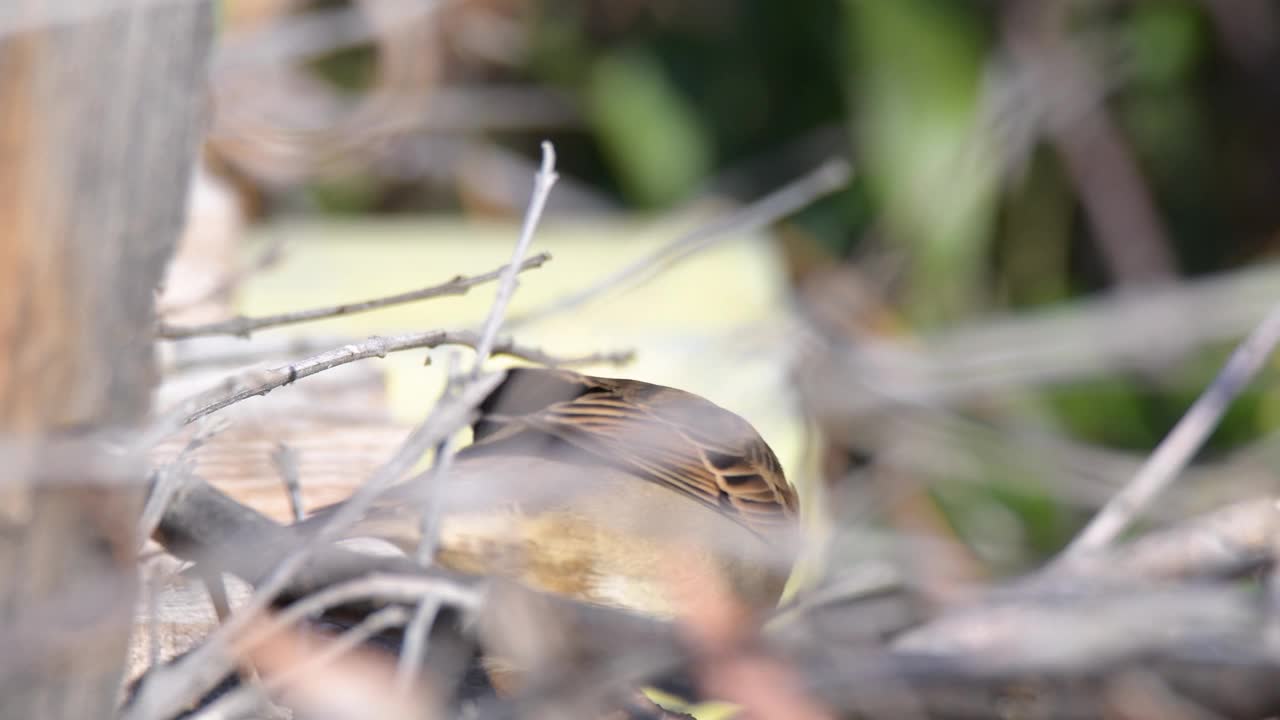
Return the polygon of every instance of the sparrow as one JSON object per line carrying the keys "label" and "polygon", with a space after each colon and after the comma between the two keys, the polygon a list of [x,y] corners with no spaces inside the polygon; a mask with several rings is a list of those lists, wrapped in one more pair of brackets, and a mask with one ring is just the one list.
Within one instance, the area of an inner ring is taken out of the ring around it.
{"label": "sparrow", "polygon": [[[533,589],[657,617],[675,617],[679,611],[679,599],[708,581],[718,582],[748,609],[765,610],[777,604],[798,549],[798,499],[772,449],[745,419],[693,393],[632,379],[595,377],[561,369],[514,368],[480,405],[471,444],[458,452],[441,478],[396,486],[380,497],[346,537],[371,537],[392,543],[411,556],[419,546],[424,507],[437,516],[434,561],[453,571],[507,577]],[[303,523],[317,522],[332,511],[333,505]]]}

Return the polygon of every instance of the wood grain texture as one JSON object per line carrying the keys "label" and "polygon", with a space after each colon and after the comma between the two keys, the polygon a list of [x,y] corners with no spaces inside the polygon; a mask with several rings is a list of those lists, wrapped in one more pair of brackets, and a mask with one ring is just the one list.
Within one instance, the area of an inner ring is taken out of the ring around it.
{"label": "wood grain texture", "polygon": [[[144,419],[155,377],[152,355],[153,295],[182,223],[187,184],[199,131],[205,67],[212,30],[210,6],[204,2],[154,4],[133,0],[113,4],[112,10],[47,22],[70,7],[69,3],[14,0],[4,14],[24,31],[0,28],[0,183],[6,199],[0,201],[0,430],[7,448],[30,442],[39,451],[41,439],[128,428]],[[22,659],[0,667],[0,717],[102,717],[116,701],[135,591],[131,536],[143,486],[140,457],[133,482],[104,482],[102,459],[85,455],[78,466],[62,457],[58,473],[6,461],[0,476],[7,529],[0,544],[0,628],[10,657]]]}
{"label": "wood grain texture", "polygon": [[[242,503],[283,524],[291,523],[290,507],[284,484],[272,462],[271,456],[278,444],[285,444],[296,453],[304,507],[313,509],[346,499],[363,482],[394,452],[411,428],[391,423],[340,423],[317,420],[303,420],[282,424],[251,422],[238,424],[219,434],[193,454],[194,470],[198,476]],[[157,448],[153,455],[155,461],[162,463],[176,458],[185,444],[185,436],[178,436]]]}

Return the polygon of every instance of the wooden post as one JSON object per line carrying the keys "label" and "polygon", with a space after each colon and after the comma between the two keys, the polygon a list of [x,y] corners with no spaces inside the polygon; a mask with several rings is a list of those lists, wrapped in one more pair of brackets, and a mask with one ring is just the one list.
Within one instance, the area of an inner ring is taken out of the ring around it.
{"label": "wooden post", "polygon": [[135,595],[133,531],[144,489],[141,462],[94,449],[103,435],[138,427],[146,419],[153,382],[153,296],[182,224],[188,181],[204,116],[206,66],[213,29],[211,7],[205,0],[6,0],[0,14],[0,648],[0,718],[104,718],[117,701]]}

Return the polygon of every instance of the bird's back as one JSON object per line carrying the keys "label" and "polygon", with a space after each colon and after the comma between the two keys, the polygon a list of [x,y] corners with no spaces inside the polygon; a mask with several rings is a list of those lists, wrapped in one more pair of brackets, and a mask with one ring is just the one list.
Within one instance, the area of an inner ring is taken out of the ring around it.
{"label": "bird's back", "polygon": [[637,381],[596,378],[566,371],[514,369],[481,405],[473,444],[457,454],[449,473],[433,487],[402,488],[387,495],[358,527],[355,534],[382,538],[410,552],[418,545],[420,508],[428,497],[440,519],[437,561],[454,570],[511,577],[533,588],[654,615],[671,615],[675,595],[704,582],[724,580],[741,600],[758,608],[772,606],[780,594],[794,556],[796,498],[771,450],[750,425],[737,416],[693,394]]}

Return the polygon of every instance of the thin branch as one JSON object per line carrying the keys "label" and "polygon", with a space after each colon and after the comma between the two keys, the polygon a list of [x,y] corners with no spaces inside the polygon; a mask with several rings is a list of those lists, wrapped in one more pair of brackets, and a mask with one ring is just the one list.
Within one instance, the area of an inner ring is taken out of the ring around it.
{"label": "thin branch", "polygon": [[226,585],[221,572],[215,568],[197,566],[196,570],[205,588],[216,617],[219,623],[225,623],[231,615],[232,611]]}
{"label": "thin branch", "polygon": [[279,675],[267,679],[265,683],[268,690],[277,690],[286,686],[299,677],[303,677],[321,667],[331,664],[362,645],[365,641],[386,630],[403,625],[409,620],[410,613],[404,608],[399,606],[390,606],[382,609],[368,616],[356,625],[343,633],[306,661]]}
{"label": "thin branch", "polygon": [[395,681],[397,692],[406,693],[411,689],[414,679],[419,673],[426,655],[428,642],[427,638],[432,625],[442,606],[439,600],[425,595],[417,605],[408,626],[405,631],[404,644],[397,663]]}
{"label": "thin branch", "polygon": [[[205,368],[240,368],[293,356],[315,354],[337,346],[361,341],[365,338],[336,334],[269,338],[261,336],[251,344],[233,338],[217,337],[191,339],[171,346],[172,356],[168,368],[176,373]],[[494,354],[520,358],[538,364],[553,366],[572,366],[599,363],[620,365],[633,361],[632,351],[611,351],[572,356],[553,355],[532,347],[516,345],[509,336],[500,336],[495,345]],[[457,331],[457,337],[476,337],[471,331]]]}
{"label": "thin branch", "polygon": [[[404,645],[397,665],[395,683],[400,693],[407,693],[425,658],[430,629],[441,607],[441,603],[436,598],[424,596],[416,607],[409,625],[406,629]],[[420,536],[414,559],[422,567],[429,567],[434,557],[436,546],[438,505],[433,494],[427,491],[423,496],[420,523]],[[450,437],[438,446],[435,461],[425,478],[428,488],[435,488],[448,471],[453,459],[455,447],[454,438]],[[451,353],[447,370],[448,380],[445,392],[446,396],[456,391],[459,380],[457,375],[458,359],[456,353]]]}
{"label": "thin branch", "polygon": [[265,695],[262,687],[257,684],[247,684],[234,691],[220,697],[193,715],[183,717],[192,720],[242,720],[246,718],[254,718],[258,720],[275,720],[279,718],[292,716],[273,711],[270,701]]}
{"label": "thin branch", "polygon": [[831,347],[829,365],[813,372],[815,384],[827,388],[823,404],[842,413],[876,413],[896,403],[891,398],[919,398],[934,404],[954,404],[1019,387],[1059,383],[1120,370],[1166,367],[1213,343],[1235,343],[1259,324],[1272,308],[1280,275],[1280,264],[1265,264],[1167,286],[1153,286],[1060,303],[1050,309],[994,315],[972,323],[912,338],[911,344],[866,335]]}
{"label": "thin branch", "polygon": [[[385,357],[387,353],[452,344],[475,347],[481,342],[475,332],[467,331],[427,331],[391,336],[378,336],[315,355],[293,363],[263,370],[250,370],[231,377],[210,390],[200,393],[178,404],[170,413],[174,424],[181,426],[246,399],[265,394],[298,380],[354,361],[375,357]],[[539,349],[521,345],[507,339],[493,343],[491,352],[553,366],[600,362],[619,364],[630,361],[634,354],[629,351],[603,353],[571,358],[558,358]]]}
{"label": "thin branch", "polygon": [[159,599],[161,579],[158,575],[150,577],[144,577],[144,587],[146,602],[147,624],[147,669],[153,669],[158,666],[161,654],[160,627],[159,617],[160,609]]}
{"label": "thin branch", "polygon": [[271,460],[285,486],[294,522],[301,522],[305,516],[305,513],[298,468],[297,453],[289,446],[284,443],[278,443],[271,454]]}
{"label": "thin branch", "polygon": [[438,403],[427,418],[410,433],[395,454],[335,512],[310,540],[284,558],[258,586],[252,597],[200,647],[173,665],[163,669],[162,674],[145,685],[136,703],[126,716],[132,720],[157,717],[168,717],[210,688],[225,671],[229,645],[265,611],[317,549],[333,541],[360,519],[377,498],[408,471],[427,449],[454,433],[471,419],[474,409],[502,378],[502,373],[496,373],[468,382],[455,397]]}
{"label": "thin branch", "polygon": [[186,326],[172,325],[160,322],[156,337],[170,340],[203,336],[220,335],[246,337],[257,330],[325,319],[381,309],[387,307],[434,298],[463,295],[476,286],[511,275],[540,267],[551,259],[550,253],[543,252],[525,259],[514,269],[509,264],[488,272],[472,276],[457,276],[446,282],[410,291],[363,301],[333,305],[258,317],[239,316],[223,321]]}
{"label": "thin branch", "polygon": [[1078,586],[1085,581],[1161,581],[1236,577],[1274,564],[1280,551],[1280,497],[1268,496],[1237,503],[1143,535],[1125,544],[1098,552],[1081,552],[1054,566],[1041,576],[1032,576],[1030,582],[1063,583]]}
{"label": "thin branch", "polygon": [[477,353],[471,376],[477,377],[492,351],[508,305],[516,287],[517,270],[531,242],[551,190],[558,178],[555,169],[556,157],[554,147],[548,140],[542,143],[542,164],[537,174],[529,205],[511,261],[505,269],[494,300],[481,332],[479,343],[475,346]]}
{"label": "thin branch", "polygon": [[[420,566],[426,567],[430,566],[436,547],[437,517],[438,507],[431,493],[424,493],[420,521],[420,536],[414,559]],[[437,452],[432,467],[418,478],[414,478],[411,482],[426,482],[428,488],[436,487],[441,478],[446,475],[452,463],[455,446],[455,438],[451,435],[436,447]],[[459,359],[456,351],[450,353],[446,370],[446,386],[442,397],[450,397],[459,390],[462,378],[458,373]]]}
{"label": "thin branch", "polygon": [[[174,556],[186,561],[214,565],[255,585],[260,584],[294,549],[308,539],[294,527],[284,526],[232,498],[198,477],[186,479],[165,515],[156,539]],[[373,556],[331,545],[316,549],[313,559],[282,593],[282,600],[289,603],[343,583],[375,577],[424,577],[466,589],[475,586],[471,578],[439,568],[425,569],[401,555]]]}
{"label": "thin branch", "polygon": [[[559,356],[550,354],[533,347],[518,345],[509,337],[496,339],[489,355],[504,355],[551,367],[567,367],[597,364],[624,365],[633,361],[636,353],[631,349],[599,352],[573,356]],[[449,334],[458,341],[451,343],[474,347],[475,335],[467,331],[457,331]]]}
{"label": "thin branch", "polygon": [[134,546],[140,550],[154,533],[175,491],[183,479],[194,471],[194,464],[191,457],[193,452],[205,444],[213,436],[225,428],[227,423],[213,422],[199,428],[174,460],[161,467],[155,474],[155,479],[139,520],[137,533]]}
{"label": "thin branch", "polygon": [[501,379],[503,374],[499,373],[472,380],[452,398],[445,399],[438,403],[429,416],[411,432],[393,456],[364,484],[338,508],[304,548],[282,561],[273,575],[263,582],[246,608],[257,606],[259,610],[264,609],[289,580],[292,575],[309,557],[311,548],[333,541],[360,519],[382,492],[399,480],[418,460],[426,450],[455,432],[469,421],[475,408],[492,390]]}
{"label": "thin branch", "polygon": [[1105,547],[1121,534],[1182,471],[1218,424],[1231,403],[1259,371],[1280,341],[1280,305],[1277,305],[1256,329],[1238,346],[1217,376],[1160,444],[1128,485],[1109,501],[1065,551],[1067,557]]}
{"label": "thin branch", "polygon": [[[415,553],[415,561],[425,567],[430,565],[435,554],[438,529],[438,506],[429,493],[425,493],[425,500],[420,523],[420,534],[419,543]],[[437,455],[433,466],[426,475],[425,480],[429,487],[436,487],[439,481],[446,476],[452,463],[456,445],[455,438],[449,437],[437,449]]]}
{"label": "thin branch", "polygon": [[[510,262],[505,271],[482,330],[470,376],[478,377],[495,346],[497,335],[517,285],[516,272],[527,252],[548,198],[558,176],[555,171],[555,149],[549,141],[542,142],[542,163],[536,175],[530,203]],[[400,692],[407,692],[420,669],[427,649],[427,636],[441,605],[437,598],[424,597],[418,604],[406,633],[405,647],[397,665],[395,682]],[[421,532],[415,560],[425,567],[430,565],[435,549],[436,521],[437,508],[431,493],[425,493],[420,518]],[[436,459],[426,481],[433,488],[446,473],[452,459],[454,445],[450,436],[438,446]],[[458,385],[456,356],[451,356],[445,398],[457,391]]]}
{"label": "thin branch", "polygon": [[310,595],[271,617],[266,623],[236,641],[234,645],[236,652],[245,652],[267,641],[280,632],[301,622],[306,618],[335,607],[358,601],[376,600],[381,602],[411,604],[425,597],[435,597],[447,604],[473,611],[479,608],[483,598],[479,591],[437,578],[382,574],[378,573],[343,582]]}
{"label": "thin branch", "polygon": [[622,268],[584,289],[511,319],[507,326],[514,328],[541,320],[548,316],[579,307],[622,285],[640,283],[665,268],[706,249],[727,238],[757,230],[779,220],[820,199],[845,187],[852,178],[852,167],[847,160],[840,158],[831,160],[779,189],[704,226],[677,238],[643,258]]}

